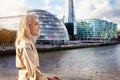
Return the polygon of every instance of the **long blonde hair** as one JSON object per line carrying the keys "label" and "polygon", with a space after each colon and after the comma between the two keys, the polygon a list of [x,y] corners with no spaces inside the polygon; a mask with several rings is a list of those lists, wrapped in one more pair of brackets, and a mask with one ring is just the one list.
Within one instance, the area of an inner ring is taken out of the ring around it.
{"label": "long blonde hair", "polygon": [[15,42],[15,46],[19,45],[22,40],[26,39],[31,40],[32,39],[32,35],[31,35],[29,26],[32,21],[34,18],[39,18],[35,15],[31,14],[27,14],[23,16],[20,22],[17,34],[17,37]]}

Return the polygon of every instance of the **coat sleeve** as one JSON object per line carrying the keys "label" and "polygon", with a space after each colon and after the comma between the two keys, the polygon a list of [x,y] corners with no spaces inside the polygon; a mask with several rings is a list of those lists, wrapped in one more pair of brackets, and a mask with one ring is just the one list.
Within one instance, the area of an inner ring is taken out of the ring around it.
{"label": "coat sleeve", "polygon": [[[24,64],[26,69],[27,69],[28,73],[27,75],[35,79],[35,80],[47,80],[45,75],[42,73],[41,72],[38,68],[37,68],[35,59],[34,52],[30,46],[28,45],[24,47],[22,51],[24,51],[21,53],[23,53],[22,57],[23,61]],[[37,79],[38,77],[39,79]],[[42,79],[40,79],[40,78],[41,78]]]}

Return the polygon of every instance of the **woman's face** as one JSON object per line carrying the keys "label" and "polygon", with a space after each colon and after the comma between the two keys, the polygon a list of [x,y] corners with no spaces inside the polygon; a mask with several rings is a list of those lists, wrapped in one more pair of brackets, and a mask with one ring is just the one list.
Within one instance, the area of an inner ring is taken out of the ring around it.
{"label": "woman's face", "polygon": [[40,28],[38,18],[34,18],[31,22],[29,26],[30,28],[30,32],[32,36],[39,36],[40,34]]}

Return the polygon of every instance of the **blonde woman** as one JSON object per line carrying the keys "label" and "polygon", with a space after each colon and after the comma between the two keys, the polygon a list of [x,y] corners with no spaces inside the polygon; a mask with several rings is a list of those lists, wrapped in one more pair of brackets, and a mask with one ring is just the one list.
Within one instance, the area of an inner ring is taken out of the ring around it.
{"label": "blonde woman", "polygon": [[17,38],[15,43],[16,47],[16,66],[18,70],[18,75],[16,79],[17,80],[59,80],[59,78],[55,76],[51,77],[46,77],[46,75],[42,73],[39,69],[40,65],[39,67],[39,59],[37,51],[35,47],[36,39],[35,37],[38,37],[40,34],[40,30],[39,32],[40,28],[38,18],[37,16],[31,14],[27,14],[24,16],[23,17],[19,25],[19,28],[17,34]]}

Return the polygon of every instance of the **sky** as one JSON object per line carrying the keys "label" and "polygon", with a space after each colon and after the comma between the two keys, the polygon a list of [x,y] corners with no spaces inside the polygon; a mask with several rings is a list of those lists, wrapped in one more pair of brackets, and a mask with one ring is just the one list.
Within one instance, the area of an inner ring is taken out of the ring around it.
{"label": "sky", "polygon": [[[68,14],[68,0],[1,0],[0,3],[0,17],[15,15],[20,15],[25,14],[27,10],[32,9],[41,9],[46,10],[57,16],[59,18],[63,18],[64,15],[66,20],[67,20]],[[91,19],[96,18],[94,19],[99,19],[108,20],[106,21],[117,23],[119,28],[120,28],[120,10],[119,3],[120,5],[120,0],[74,0],[74,4],[76,20],[87,19]]]}

